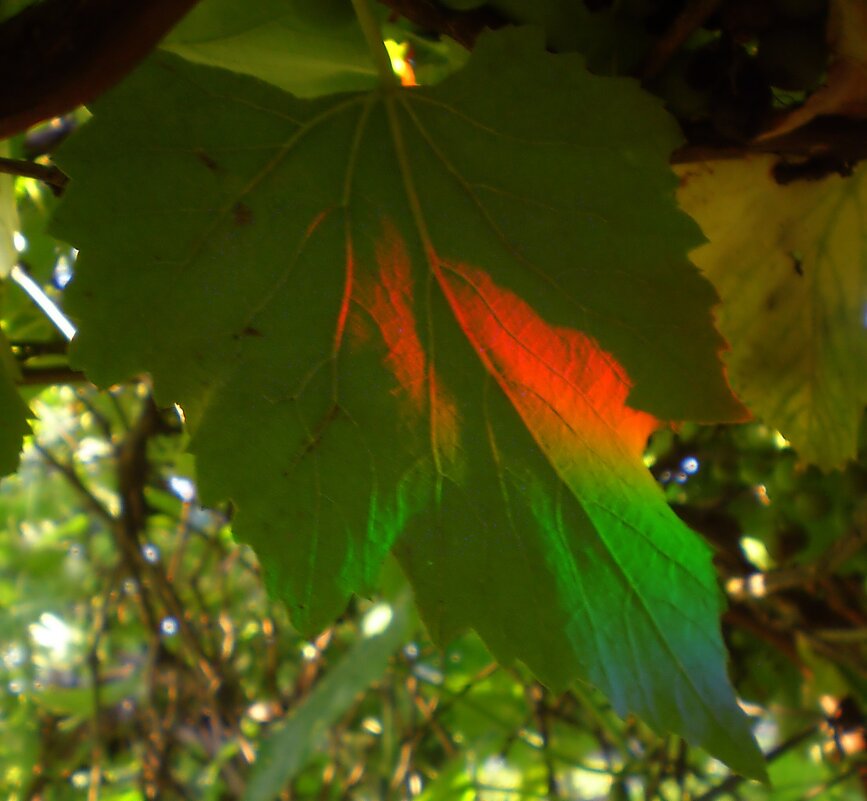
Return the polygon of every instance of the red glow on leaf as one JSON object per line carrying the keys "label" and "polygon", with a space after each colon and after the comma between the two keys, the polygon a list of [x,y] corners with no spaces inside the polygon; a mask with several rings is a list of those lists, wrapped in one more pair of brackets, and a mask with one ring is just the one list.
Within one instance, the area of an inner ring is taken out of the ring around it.
{"label": "red glow on leaf", "polygon": [[412,65],[407,61],[405,68],[400,74],[399,77],[400,77],[402,86],[407,87],[413,87],[418,85]]}
{"label": "red glow on leaf", "polygon": [[304,236],[305,240],[309,238],[325,220],[331,211],[327,209],[322,211],[321,211],[312,219],[307,228]]}
{"label": "red glow on leaf", "polygon": [[[405,246],[391,226],[387,225],[385,234],[376,244],[377,273],[372,277],[365,271],[364,275],[359,274],[353,292],[353,300],[366,311],[379,330],[388,352],[385,362],[416,407],[423,408],[427,375],[427,360],[416,329],[415,315],[412,308],[413,290],[409,259]],[[348,259],[348,269],[351,269],[352,259],[351,253]]]}
{"label": "red glow on leaf", "polygon": [[[347,321],[351,296],[353,290],[355,269],[355,261],[352,247],[352,243],[348,241],[346,245],[346,270],[343,295],[335,329],[334,344],[334,352],[338,350],[342,341]],[[315,222],[309,231],[315,228]]]}
{"label": "red glow on leaf", "polygon": [[640,457],[650,433],[658,424],[654,417],[625,406],[631,385],[623,368],[591,339],[578,331],[550,326],[516,295],[497,286],[484,271],[462,265],[442,265],[437,275],[459,323],[482,360],[508,396],[536,439],[561,470],[574,467],[578,452],[612,453],[612,449],[620,450],[623,456]]}
{"label": "red glow on leaf", "polygon": [[[347,269],[356,271],[351,299],[375,325],[387,350],[384,363],[397,380],[399,392],[405,393],[415,414],[429,414],[434,448],[442,458],[452,459],[457,448],[457,412],[455,404],[439,384],[418,334],[410,257],[400,235],[391,223],[385,221],[383,234],[375,245],[376,273],[353,268],[350,248]],[[368,337],[363,321],[354,314],[350,325],[357,345]]]}
{"label": "red glow on leaf", "polygon": [[[640,459],[650,433],[658,426],[652,415],[629,408],[625,403],[632,383],[619,363],[587,336],[575,330],[549,325],[516,295],[496,285],[484,271],[464,265],[440,264],[435,274],[459,324],[487,370],[495,378],[554,465],[564,474],[577,467],[584,468],[600,459]],[[398,382],[395,391],[404,394],[416,419],[422,414],[429,417],[435,454],[453,456],[457,448],[456,407],[438,384],[419,334],[414,283],[409,254],[403,240],[391,224],[385,222],[383,234],[375,245],[374,272],[355,265],[349,248],[348,270],[355,275],[351,290],[357,310],[350,315],[355,344],[362,345],[375,329],[387,349],[383,362]]]}

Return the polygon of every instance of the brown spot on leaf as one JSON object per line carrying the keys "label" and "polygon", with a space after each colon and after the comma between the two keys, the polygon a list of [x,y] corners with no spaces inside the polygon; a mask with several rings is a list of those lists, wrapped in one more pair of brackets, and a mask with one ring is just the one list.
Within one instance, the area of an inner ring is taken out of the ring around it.
{"label": "brown spot on leaf", "polygon": [[243,328],[240,333],[232,335],[234,340],[239,340],[243,337],[263,337],[264,335],[261,331],[253,326],[248,325]]}
{"label": "brown spot on leaf", "polygon": [[203,150],[197,150],[195,154],[197,158],[205,167],[213,172],[217,172],[219,169],[219,165],[216,160]]}
{"label": "brown spot on leaf", "polygon": [[301,458],[305,457],[319,446],[327,429],[334,420],[340,416],[341,410],[339,406],[335,404],[328,411],[320,421],[316,428],[311,434],[306,444],[300,454]]}
{"label": "brown spot on leaf", "polygon": [[247,205],[242,202],[238,202],[233,206],[232,211],[233,219],[236,226],[246,226],[251,224],[253,220],[253,212]]}

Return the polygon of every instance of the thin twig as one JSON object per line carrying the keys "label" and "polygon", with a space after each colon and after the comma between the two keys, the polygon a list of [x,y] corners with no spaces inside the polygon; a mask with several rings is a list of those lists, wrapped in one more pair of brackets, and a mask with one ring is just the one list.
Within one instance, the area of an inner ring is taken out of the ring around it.
{"label": "thin twig", "polygon": [[[44,0],[27,6],[16,15],[0,23],[0,74],[16,77],[0,84],[0,138],[9,137],[40,121],[61,115],[97,97],[125,76],[150,52],[173,25],[196,4],[197,0],[95,0]],[[38,43],[38,54],[34,54],[34,43]]]}
{"label": "thin twig", "polygon": [[214,667],[212,658],[203,650],[201,637],[184,613],[183,605],[160,567],[145,560],[141,553],[140,533],[146,529],[147,507],[143,490],[147,483],[148,466],[147,445],[150,439],[161,430],[161,414],[149,395],[145,400],[143,410],[122,444],[118,456],[118,482],[121,499],[121,511],[120,524],[117,528],[118,544],[131,563],[135,562],[137,571],[148,578],[168,611],[176,620],[181,640],[194,659],[196,667],[213,691],[221,684],[221,677]]}
{"label": "thin twig", "polygon": [[78,400],[84,407],[93,419],[94,423],[99,429],[107,445],[110,446],[112,453],[116,454],[116,447],[114,447],[114,434],[111,423],[91,399],[92,393],[85,388],[80,388],[76,394]]}
{"label": "thin twig", "polygon": [[[766,754],[766,762],[769,764],[797,746],[815,735],[818,727],[814,724],[794,734]],[[695,799],[695,801],[711,801],[733,791],[744,781],[744,777],[735,774],[731,774],[719,784]]]}
{"label": "thin twig", "polygon": [[681,164],[725,160],[740,160],[753,155],[775,155],[804,160],[825,156],[835,158],[842,164],[853,165],[867,157],[867,120],[829,116],[815,119],[806,125],[775,138],[734,144],[724,140],[715,132],[699,130],[686,125],[686,134],[688,143],[673,152],[670,160],[672,164]]}
{"label": "thin twig", "polygon": [[656,76],[686,41],[692,33],[704,23],[716,10],[721,4],[721,0],[690,0],[671,24],[666,32],[658,39],[645,61],[642,71],[642,77],[646,81]]}
{"label": "thin twig", "polygon": [[557,784],[555,762],[550,747],[549,712],[546,702],[546,693],[544,687],[540,684],[536,684],[529,688],[528,697],[533,709],[541,739],[541,747],[545,769],[548,794],[551,799],[560,797],[559,788]]}
{"label": "thin twig", "polygon": [[56,196],[62,194],[69,180],[67,175],[54,165],[46,165],[31,161],[0,157],[0,173],[21,177],[34,178],[49,185]]}
{"label": "thin twig", "polygon": [[736,600],[748,600],[754,598],[763,598],[771,594],[812,585],[824,577],[830,576],[854,557],[867,543],[867,529],[852,528],[847,534],[836,541],[812,563],[791,566],[752,575],[742,582],[733,584],[727,589],[729,596]]}
{"label": "thin twig", "polygon": [[68,351],[68,341],[64,339],[55,339],[46,341],[12,340],[9,343],[17,358],[23,360],[39,356],[52,355],[66,355]]}
{"label": "thin twig", "polygon": [[813,636],[831,643],[867,643],[867,628],[859,628],[855,629],[815,629],[809,633]]}
{"label": "thin twig", "polygon": [[56,456],[37,441],[34,441],[34,447],[47,462],[60,473],[82,498],[87,506],[112,529],[117,525],[117,519],[99,500],[84,483],[72,465],[60,461]]}
{"label": "thin twig", "polygon": [[495,29],[507,24],[508,20],[495,11],[486,7],[465,11],[459,11],[447,8],[431,0],[379,0],[380,3],[427,31],[447,36],[468,49],[472,49],[478,36],[486,29]]}
{"label": "thin twig", "polygon": [[21,367],[20,372],[20,377],[16,383],[21,386],[41,386],[77,384],[90,383],[84,373],[65,366],[57,367]]}
{"label": "thin twig", "polygon": [[846,781],[858,773],[863,767],[863,765],[854,764],[846,770],[821,785],[814,788],[803,796],[804,801],[812,801],[812,799],[819,799],[829,790],[835,786]]}
{"label": "thin twig", "polygon": [[99,635],[105,624],[105,616],[103,610],[97,610],[100,617],[99,630],[88,655],[88,664],[91,676],[93,712],[92,717],[92,733],[90,774],[87,801],[98,801],[100,789],[102,782],[102,765],[104,753],[104,739],[101,721],[101,710],[102,706],[101,689],[100,664],[98,652]]}

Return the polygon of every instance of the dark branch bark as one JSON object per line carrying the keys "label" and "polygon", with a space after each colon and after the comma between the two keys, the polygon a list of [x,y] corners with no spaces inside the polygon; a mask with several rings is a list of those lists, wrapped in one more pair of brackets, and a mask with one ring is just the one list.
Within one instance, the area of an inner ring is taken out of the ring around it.
{"label": "dark branch bark", "polygon": [[66,355],[68,352],[68,341],[64,339],[55,339],[53,340],[10,340],[9,344],[15,352],[16,356],[20,360],[24,360],[39,356],[56,355]]}
{"label": "dark branch bark", "polygon": [[8,137],[42,120],[57,116],[93,100],[120,80],[154,48],[159,41],[199,0],[45,0],[28,8],[0,25],[0,73],[9,78],[0,85],[0,138]]}
{"label": "dark branch bark", "polygon": [[642,79],[648,80],[656,76],[696,29],[702,26],[721,4],[721,0],[689,0],[683,10],[675,19],[665,34],[658,39],[646,59],[642,71]]}
{"label": "dark branch bark", "polygon": [[448,36],[467,48],[472,49],[478,36],[486,29],[496,29],[509,22],[494,10],[482,8],[469,11],[457,11],[440,6],[435,0],[379,0],[379,2],[427,31]]}
{"label": "dark branch bark", "polygon": [[60,169],[53,165],[47,165],[29,161],[0,157],[0,173],[18,176],[34,178],[43,182],[50,186],[55,194],[61,194],[69,179]]}
{"label": "dark branch bark", "polygon": [[741,159],[750,154],[774,154],[808,160],[832,160],[841,166],[854,164],[867,158],[867,120],[829,116],[818,118],[800,128],[778,137],[744,143],[725,142],[711,132],[697,129],[686,131],[688,143],[672,154],[671,163],[679,164],[715,160]]}
{"label": "dark branch bark", "polygon": [[[802,743],[815,736],[818,730],[817,726],[813,725],[795,733],[769,751],[766,756],[767,763],[771,763]],[[734,774],[729,776],[718,785],[697,797],[695,801],[710,801],[732,793],[744,781],[743,777]]]}
{"label": "dark branch bark", "polygon": [[64,366],[57,367],[22,367],[21,372],[21,378],[17,383],[22,386],[43,386],[59,384],[75,384],[84,383],[88,381],[84,373]]}

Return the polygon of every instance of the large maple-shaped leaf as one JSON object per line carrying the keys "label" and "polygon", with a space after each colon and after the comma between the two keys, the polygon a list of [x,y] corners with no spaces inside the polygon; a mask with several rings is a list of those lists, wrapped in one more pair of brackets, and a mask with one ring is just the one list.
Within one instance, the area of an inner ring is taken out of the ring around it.
{"label": "large maple-shaped leaf", "polygon": [[733,419],[744,413],[724,384],[709,312],[715,293],[683,257],[698,241],[696,228],[674,205],[674,180],[665,163],[678,138],[670,120],[632,81],[592,78],[576,56],[548,56],[535,33],[511,31],[482,37],[466,69],[435,87],[300,101],[249,79],[172,60],[153,63],[97,107],[95,118],[59,157],[73,178],[56,229],[82,249],[70,303],[80,325],[74,357],[101,384],[150,370],[160,399],[180,401],[188,412],[204,498],[236,501],[235,532],[256,546],[272,589],[286,599],[299,626],[312,631],[341,610],[350,592],[371,590],[384,554],[394,545],[432,633],[442,642],[467,625],[477,629],[501,660],[521,658],[544,680],[561,686],[577,674],[601,686],[621,712],[636,711],[656,728],[680,732],[751,776],[764,771],[726,677],[716,581],[705,546],[670,512],[640,457],[655,418]]}
{"label": "large maple-shaped leaf", "polygon": [[775,157],[761,155],[750,159],[681,166],[682,184],[679,197],[684,207],[702,226],[710,241],[692,254],[695,261],[716,286],[723,301],[719,311],[719,327],[732,344],[727,359],[732,384],[751,409],[790,440],[803,458],[829,469],[856,455],[859,422],[867,399],[867,263],[867,170],[862,166],[851,177],[829,176],[823,179],[779,185],[772,174]]}

